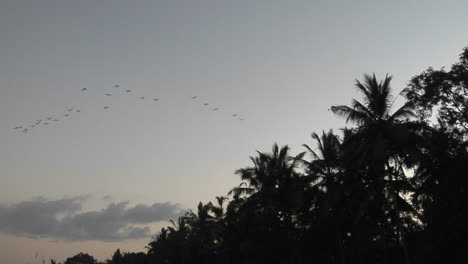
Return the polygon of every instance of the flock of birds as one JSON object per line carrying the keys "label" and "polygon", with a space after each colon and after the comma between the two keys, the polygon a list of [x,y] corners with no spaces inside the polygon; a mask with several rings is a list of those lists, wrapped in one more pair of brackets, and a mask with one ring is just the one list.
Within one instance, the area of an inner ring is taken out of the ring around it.
{"label": "flock of birds", "polygon": [[[35,120],[32,124],[17,126],[14,127],[13,130],[20,131],[24,133],[28,133],[33,129],[42,126],[48,126],[54,123],[60,122],[62,120],[67,118],[73,113],[80,113],[82,110],[70,107],[65,110],[67,111],[59,115],[51,116],[46,117]],[[237,113],[233,113],[230,115],[238,120],[242,121],[247,118],[241,117]],[[191,97],[191,99],[198,102],[200,98],[196,95]],[[134,92],[130,89],[124,89],[124,93],[128,94]],[[200,104],[204,107],[209,108],[210,104],[206,102]],[[88,93],[88,88],[81,88],[81,93]],[[221,107],[210,108],[213,111],[219,111]],[[102,95],[109,97],[113,95],[112,93],[105,93]],[[151,98],[153,102],[157,102],[161,100],[158,98]],[[120,85],[114,85],[114,89],[121,89]],[[146,98],[145,96],[141,96],[138,100],[145,100]],[[107,104],[102,109],[107,110],[110,108]]]}

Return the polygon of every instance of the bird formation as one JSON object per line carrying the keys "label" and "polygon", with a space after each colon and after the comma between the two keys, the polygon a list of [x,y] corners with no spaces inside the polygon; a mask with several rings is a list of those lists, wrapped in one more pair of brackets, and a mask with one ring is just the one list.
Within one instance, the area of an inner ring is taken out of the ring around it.
{"label": "bird formation", "polygon": [[[41,126],[48,126],[54,123],[60,122],[69,117],[74,113],[80,113],[82,109],[76,109],[69,106],[64,113],[35,120],[32,124],[12,127],[16,131],[20,131],[26,133],[30,132],[33,128],[37,128]],[[247,120],[243,117],[239,117],[238,113],[234,113],[230,115],[240,121]],[[199,95],[190,96],[192,100],[198,103]],[[81,88],[81,92],[85,94],[89,92],[89,89],[86,87]],[[200,103],[201,106],[207,108],[211,105],[208,102]],[[128,93],[133,93],[132,89],[124,89],[123,92]],[[219,107],[215,107],[210,109],[213,111],[219,111],[222,109]],[[112,93],[103,93],[103,95],[110,98],[113,94]],[[103,109],[106,110],[110,109],[110,106],[104,104]],[[155,102],[160,101],[160,98],[150,98]],[[145,100],[145,96],[140,96],[138,100]],[[120,88],[120,85],[117,84],[112,87],[116,88]]]}

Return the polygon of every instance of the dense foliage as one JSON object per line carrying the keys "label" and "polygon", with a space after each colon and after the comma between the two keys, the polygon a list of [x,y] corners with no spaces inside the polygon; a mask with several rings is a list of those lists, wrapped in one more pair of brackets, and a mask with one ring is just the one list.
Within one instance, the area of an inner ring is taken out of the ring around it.
{"label": "dense foliage", "polygon": [[[188,213],[161,230],[147,248],[147,253],[121,253],[118,249],[108,264],[167,263],[181,264],[198,263],[377,263],[468,263],[468,195],[464,193],[468,186],[468,154],[467,150],[468,114],[468,48],[465,48],[460,58],[450,71],[428,69],[412,79],[403,94],[407,100],[401,107],[392,111],[391,76],[379,82],[374,75],[365,75],[363,81],[356,81],[356,88],[362,93],[362,101],[352,100],[351,106],[332,106],[331,111],[355,125],[337,135],[332,131],[312,134],[313,145],[304,144],[305,152],[291,156],[288,146],[279,147],[275,143],[271,153],[258,152],[251,160],[252,166],[236,170],[242,182],[232,189],[226,197],[216,197],[216,203],[199,204],[197,209]],[[69,258],[65,263],[78,263]],[[432,122],[431,116],[435,116],[438,122]]]}

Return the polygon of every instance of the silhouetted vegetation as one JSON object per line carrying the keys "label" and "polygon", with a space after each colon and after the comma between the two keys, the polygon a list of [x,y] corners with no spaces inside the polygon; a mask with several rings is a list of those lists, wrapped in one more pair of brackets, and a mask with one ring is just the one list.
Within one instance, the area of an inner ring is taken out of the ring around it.
{"label": "silhouetted vegetation", "polygon": [[[353,99],[350,106],[334,106],[330,109],[338,116],[353,124],[353,128],[345,128],[338,134],[332,131],[312,134],[312,144],[304,144],[305,152],[292,156],[287,146],[274,145],[271,153],[258,152],[251,159],[251,166],[236,170],[242,182],[230,191],[226,197],[216,197],[216,203],[199,204],[196,210],[188,213],[161,230],[147,246],[147,253],[122,253],[118,249],[107,264],[166,263],[182,264],[197,263],[336,263],[468,263],[468,196],[465,192],[468,188],[468,48],[464,48],[459,60],[449,71],[429,69],[411,79],[408,87],[401,94],[406,100],[400,108],[392,110],[393,99],[390,88],[391,76],[379,82],[374,75],[365,75],[363,81],[356,81],[356,87],[362,94],[360,101]],[[92,257],[86,261],[82,255],[67,259],[66,263],[95,263]]]}

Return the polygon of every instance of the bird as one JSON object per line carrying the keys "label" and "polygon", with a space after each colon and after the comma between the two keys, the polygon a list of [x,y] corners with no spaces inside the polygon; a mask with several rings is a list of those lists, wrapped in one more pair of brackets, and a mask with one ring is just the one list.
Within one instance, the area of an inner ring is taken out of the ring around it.
{"label": "bird", "polygon": [[245,118],[239,118],[240,122],[241,121],[245,120]]}
{"label": "bird", "polygon": [[40,122],[43,120],[41,119],[35,121]]}
{"label": "bird", "polygon": [[79,109],[75,111],[77,112],[82,112],[79,110]]}
{"label": "bird", "polygon": [[49,125],[49,123],[45,122],[47,123],[43,123],[43,125]]}
{"label": "bird", "polygon": [[235,117],[239,114],[232,114],[233,117]]}
{"label": "bird", "polygon": [[105,105],[104,109],[108,109],[110,107],[106,106]]}
{"label": "bird", "polygon": [[69,115],[70,114],[65,114],[62,116],[64,116],[68,117]]}
{"label": "bird", "polygon": [[115,88],[119,88],[121,86],[119,85],[114,85]]}
{"label": "bird", "polygon": [[49,117],[45,119],[50,120],[54,118],[52,117]]}
{"label": "bird", "polygon": [[199,96],[193,96],[190,98],[195,99]]}
{"label": "bird", "polygon": [[59,121],[59,119],[55,119],[52,121],[57,122]]}
{"label": "bird", "polygon": [[28,132],[28,129],[22,129],[24,130],[21,132],[26,133]]}
{"label": "bird", "polygon": [[74,110],[72,107],[71,109],[66,109],[70,112]]}
{"label": "bird", "polygon": [[142,100],[146,97],[140,97],[141,101]]}
{"label": "bird", "polygon": [[21,126],[17,126],[13,128],[16,130],[24,127]]}
{"label": "bird", "polygon": [[86,88],[82,88],[81,91],[84,92],[89,90]]}
{"label": "bird", "polygon": [[208,103],[204,103],[203,106],[208,106],[209,104]]}
{"label": "bird", "polygon": [[128,93],[132,91],[133,90],[127,89],[126,92]]}
{"label": "bird", "polygon": [[155,98],[152,100],[156,101],[159,101],[159,98]]}
{"label": "bird", "polygon": [[211,110],[216,111],[220,109],[218,108],[215,108]]}
{"label": "bird", "polygon": [[108,94],[104,94],[107,96],[112,96],[112,94],[106,93]]}

